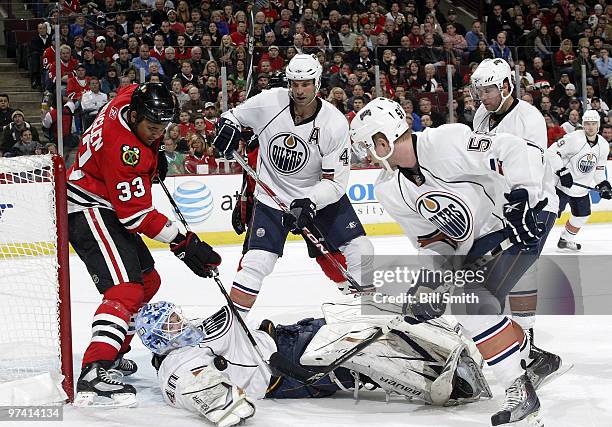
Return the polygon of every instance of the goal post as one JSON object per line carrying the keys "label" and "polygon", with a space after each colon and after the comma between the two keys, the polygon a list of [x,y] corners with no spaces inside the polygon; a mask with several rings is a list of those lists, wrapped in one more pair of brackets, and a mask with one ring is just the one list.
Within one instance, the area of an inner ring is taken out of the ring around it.
{"label": "goal post", "polygon": [[73,400],[73,385],[69,269],[68,228],[65,166],[61,157],[56,155],[36,155],[0,159],[0,405],[39,405]]}

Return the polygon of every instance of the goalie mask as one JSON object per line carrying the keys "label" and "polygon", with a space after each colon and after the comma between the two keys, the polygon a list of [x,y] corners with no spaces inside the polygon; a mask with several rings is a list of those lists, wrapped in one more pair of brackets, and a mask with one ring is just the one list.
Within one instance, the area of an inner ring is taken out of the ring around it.
{"label": "goalie mask", "polygon": [[[499,91],[501,98],[500,102],[493,112],[497,114],[505,102],[512,94],[514,87],[511,68],[506,61],[500,58],[488,59],[483,60],[471,76],[471,82],[470,91],[474,99],[482,101],[488,96],[491,91]],[[504,96],[503,89],[505,81],[508,81],[508,95]]]}
{"label": "goalie mask", "polygon": [[[394,143],[398,138],[410,129],[406,120],[406,115],[402,107],[396,102],[386,98],[380,97],[370,102],[355,116],[350,125],[350,135],[353,143],[367,149],[374,158],[381,162],[388,171],[393,171],[387,160],[391,157],[394,151]],[[374,139],[372,138],[378,133],[382,133],[386,138],[389,144],[390,148],[389,152],[382,156],[377,153]]]}
{"label": "goalie mask", "polygon": [[135,319],[135,328],[144,346],[155,354],[162,355],[166,354],[175,349],[187,346],[194,346],[200,343],[204,339],[204,334],[187,320],[184,317],[179,307],[169,302],[162,301],[147,304],[140,309]]}

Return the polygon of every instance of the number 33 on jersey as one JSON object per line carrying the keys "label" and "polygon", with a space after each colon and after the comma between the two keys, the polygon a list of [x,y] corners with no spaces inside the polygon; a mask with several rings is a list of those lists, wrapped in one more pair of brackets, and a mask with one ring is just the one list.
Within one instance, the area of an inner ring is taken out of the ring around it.
{"label": "number 33 on jersey", "polygon": [[102,108],[92,125],[86,131],[82,138],[75,163],[68,172],[68,208],[70,213],[92,208],[102,208],[114,210],[122,224],[130,231],[142,233],[152,238],[159,234],[169,219],[154,209],[152,204],[151,181],[156,170],[158,143],[148,146],[141,142],[132,132],[126,120],[126,116],[132,93],[137,86],[127,88],[108,104]]}

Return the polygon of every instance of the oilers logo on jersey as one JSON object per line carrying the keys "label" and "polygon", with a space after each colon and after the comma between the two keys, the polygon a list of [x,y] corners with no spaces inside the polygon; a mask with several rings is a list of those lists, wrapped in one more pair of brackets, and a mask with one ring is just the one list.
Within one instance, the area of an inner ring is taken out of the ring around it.
{"label": "oilers logo on jersey", "polygon": [[416,208],[418,213],[424,218],[430,222],[439,230],[454,240],[460,242],[465,240],[473,233],[473,216],[467,205],[459,198],[453,194],[440,191],[434,191],[423,194],[416,200]]}
{"label": "oilers logo on jersey", "polygon": [[292,133],[280,133],[271,138],[269,143],[268,154],[269,161],[277,172],[283,175],[292,175],[298,173],[308,163],[309,155],[309,151],[305,142],[298,136]]}
{"label": "oilers logo on jersey", "polygon": [[580,158],[577,163],[577,169],[581,172],[586,174],[591,172],[595,167],[597,163],[597,157],[591,153],[587,153]]}

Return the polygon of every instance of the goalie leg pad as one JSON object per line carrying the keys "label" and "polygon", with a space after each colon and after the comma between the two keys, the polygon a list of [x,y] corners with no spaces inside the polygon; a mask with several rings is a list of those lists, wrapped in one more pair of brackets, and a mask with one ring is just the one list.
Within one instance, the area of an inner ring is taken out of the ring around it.
{"label": "goalie leg pad", "polygon": [[235,425],[255,415],[255,403],[245,395],[244,391],[232,384],[225,375],[212,366],[207,366],[194,376],[189,375],[180,377],[176,388],[180,391],[179,401],[181,406],[200,414],[219,427],[227,427]]}

